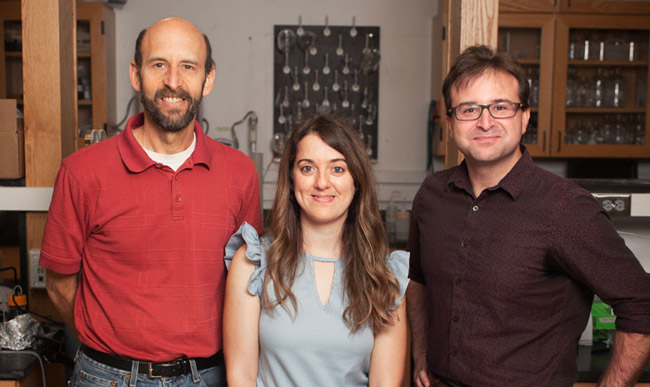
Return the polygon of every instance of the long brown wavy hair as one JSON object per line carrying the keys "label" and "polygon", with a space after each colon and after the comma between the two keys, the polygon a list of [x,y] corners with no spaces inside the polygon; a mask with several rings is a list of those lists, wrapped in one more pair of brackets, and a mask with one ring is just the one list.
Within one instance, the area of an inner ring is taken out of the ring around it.
{"label": "long brown wavy hair", "polygon": [[385,325],[393,323],[391,311],[399,293],[399,283],[388,267],[387,261],[389,250],[386,234],[381,217],[376,192],[376,183],[365,148],[359,137],[345,120],[332,114],[309,117],[294,129],[288,140],[279,165],[277,189],[272,212],[271,229],[273,240],[267,253],[266,285],[272,282],[277,301],[272,304],[264,291],[264,306],[269,310],[279,304],[291,313],[288,303],[293,306],[294,313],[298,313],[296,299],[291,290],[297,272],[301,267],[301,259],[303,251],[303,241],[300,217],[300,208],[295,198],[292,175],[299,142],[309,134],[314,134],[345,157],[348,169],[355,183],[355,195],[350,205],[342,236],[344,263],[344,291],[349,303],[343,313],[343,319],[354,333],[366,324],[375,332],[379,332]]}

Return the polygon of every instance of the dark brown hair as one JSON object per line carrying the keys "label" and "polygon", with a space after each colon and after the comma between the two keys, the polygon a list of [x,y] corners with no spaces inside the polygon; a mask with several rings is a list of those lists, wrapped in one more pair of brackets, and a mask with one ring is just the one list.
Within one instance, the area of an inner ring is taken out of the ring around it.
{"label": "dark brown hair", "polygon": [[[144,29],[140,31],[140,32],[136,40],[134,58],[134,60],[139,71],[141,69],[142,61],[142,54],[141,47],[143,39],[148,29]],[[206,48],[206,57],[204,66],[206,75],[209,73],[214,65],[214,61],[212,58],[212,51],[211,44],[207,35],[203,34],[205,42]]]}
{"label": "dark brown hair", "polygon": [[508,52],[501,52],[495,53],[489,47],[482,45],[469,47],[457,57],[443,83],[442,90],[448,117],[451,113],[447,110],[452,107],[451,96],[451,91],[452,87],[457,91],[462,87],[466,86],[471,81],[482,75],[487,71],[500,72],[504,72],[513,75],[519,83],[519,97],[520,101],[512,101],[523,103],[527,108],[530,91],[524,70],[514,58]]}
{"label": "dark brown hair", "polygon": [[353,333],[367,324],[376,332],[386,325],[392,323],[392,310],[399,293],[399,283],[388,267],[387,261],[389,250],[386,234],[381,217],[376,192],[376,184],[365,148],[357,134],[344,119],[327,113],[306,119],[294,129],[288,140],[280,162],[277,187],[272,213],[271,232],[274,238],[267,253],[267,270],[265,276],[265,284],[272,284],[278,302],[271,305],[266,292],[264,292],[264,306],[270,310],[279,304],[289,311],[289,302],[297,314],[297,301],[291,290],[296,274],[300,267],[303,245],[299,206],[295,198],[292,175],[299,142],[307,135],[314,134],[345,157],[348,169],[355,183],[355,195],[350,205],[342,236],[344,263],[343,287],[349,303],[342,317]]}

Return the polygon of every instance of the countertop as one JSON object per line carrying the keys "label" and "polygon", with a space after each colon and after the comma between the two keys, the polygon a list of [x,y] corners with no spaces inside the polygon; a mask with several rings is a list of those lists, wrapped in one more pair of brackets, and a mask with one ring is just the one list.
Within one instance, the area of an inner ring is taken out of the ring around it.
{"label": "countertop", "polygon": [[[592,346],[579,346],[578,349],[577,365],[578,375],[578,382],[597,382],[608,363],[609,357],[609,351],[604,351],[592,352]],[[638,382],[650,382],[650,363],[647,364],[645,369]]]}
{"label": "countertop", "polygon": [[580,186],[593,193],[650,193],[650,179],[571,179]]}
{"label": "countertop", "polygon": [[13,353],[10,351],[2,351],[0,354],[0,380],[21,380],[27,376],[32,367],[36,366],[38,361],[35,356],[30,354],[18,353]]}

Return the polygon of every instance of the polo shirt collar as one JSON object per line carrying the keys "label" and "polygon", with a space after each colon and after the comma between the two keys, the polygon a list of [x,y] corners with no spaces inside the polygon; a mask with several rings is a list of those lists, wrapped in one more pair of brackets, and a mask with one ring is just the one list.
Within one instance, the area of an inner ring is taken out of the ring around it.
{"label": "polo shirt collar", "polygon": [[[529,176],[531,172],[531,167],[534,166],[533,160],[525,146],[521,143],[520,147],[522,155],[515,165],[501,181],[495,186],[487,189],[491,191],[502,189],[511,196],[513,200],[517,200],[522,191],[529,180]],[[466,161],[464,159],[461,164],[450,176],[447,185],[453,185],[460,189],[464,190],[473,196],[473,191],[469,177]]]}
{"label": "polo shirt collar", "polygon": [[[118,138],[117,142],[121,159],[127,168],[132,172],[139,173],[156,164],[146,153],[140,144],[138,143],[133,134],[133,129],[140,127],[144,124],[144,113],[138,113],[130,118],[123,133]],[[208,149],[206,137],[196,119],[194,122],[194,128],[196,139],[196,144],[195,149],[188,161],[190,165],[199,164],[203,164],[209,169],[212,159],[212,154]]]}

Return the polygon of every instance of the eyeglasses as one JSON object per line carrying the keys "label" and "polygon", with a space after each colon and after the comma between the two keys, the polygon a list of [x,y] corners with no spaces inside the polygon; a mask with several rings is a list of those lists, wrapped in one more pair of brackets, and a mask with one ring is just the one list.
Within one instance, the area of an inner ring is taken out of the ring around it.
{"label": "eyeglasses", "polygon": [[508,101],[503,101],[485,105],[464,103],[452,108],[447,109],[447,116],[451,117],[452,113],[458,121],[468,121],[477,120],[482,114],[484,109],[488,109],[491,116],[496,119],[509,118],[515,116],[518,110],[526,108],[528,106],[523,103],[512,102]]}

